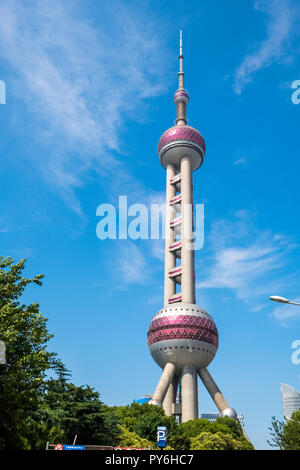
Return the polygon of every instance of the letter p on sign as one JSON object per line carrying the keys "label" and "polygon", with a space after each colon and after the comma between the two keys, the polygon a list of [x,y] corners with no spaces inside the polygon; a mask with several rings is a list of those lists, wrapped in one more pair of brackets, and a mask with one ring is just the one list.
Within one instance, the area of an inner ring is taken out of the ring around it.
{"label": "letter p on sign", "polygon": [[158,426],[157,429],[157,443],[158,447],[162,448],[166,447],[167,443],[167,428],[164,426]]}

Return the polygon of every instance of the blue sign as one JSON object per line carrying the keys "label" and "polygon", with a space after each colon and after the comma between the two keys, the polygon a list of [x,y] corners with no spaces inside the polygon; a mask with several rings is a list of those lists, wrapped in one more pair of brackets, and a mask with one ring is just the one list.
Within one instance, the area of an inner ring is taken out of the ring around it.
{"label": "blue sign", "polygon": [[167,446],[167,427],[163,426],[158,426],[157,429],[157,443],[158,447],[163,448]]}
{"label": "blue sign", "polygon": [[63,445],[63,450],[85,450],[85,446],[83,445]]}

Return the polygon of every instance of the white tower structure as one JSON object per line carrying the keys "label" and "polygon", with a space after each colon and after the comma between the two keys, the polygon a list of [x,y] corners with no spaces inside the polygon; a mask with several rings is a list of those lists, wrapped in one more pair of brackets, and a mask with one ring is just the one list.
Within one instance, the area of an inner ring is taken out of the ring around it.
{"label": "white tower structure", "polygon": [[[188,94],[184,87],[184,80],[182,46],[182,34],[180,31],[179,85],[174,97],[177,110],[176,125],[167,130],[161,137],[158,146],[158,152],[161,164],[166,170],[166,232],[165,253],[164,306],[152,319],[148,332],[148,344],[152,357],[162,369],[161,377],[150,402],[163,407],[167,415],[177,415],[184,422],[198,417],[198,397],[197,382],[198,374],[222,415],[237,419],[237,412],[230,407],[207,369],[214,357],[218,347],[218,332],[212,317],[200,307],[196,305],[195,292],[195,268],[193,242],[193,172],[202,166],[205,153],[205,143],[201,134],[195,129],[187,125],[186,106],[189,100]],[[177,388],[181,383],[180,403],[176,402]]]}
{"label": "white tower structure", "polygon": [[282,400],[284,414],[284,418],[288,420],[291,419],[292,416],[294,412],[300,410],[300,394],[296,389],[291,386],[287,384],[281,383],[280,385]]}

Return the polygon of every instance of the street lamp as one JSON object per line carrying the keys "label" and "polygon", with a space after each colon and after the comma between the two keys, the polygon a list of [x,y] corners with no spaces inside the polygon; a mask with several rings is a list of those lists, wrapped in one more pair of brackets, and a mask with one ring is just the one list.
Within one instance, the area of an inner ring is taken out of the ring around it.
{"label": "street lamp", "polygon": [[281,303],[292,304],[292,305],[296,305],[300,306],[300,303],[291,301],[283,297],[277,296],[270,296],[270,300]]}

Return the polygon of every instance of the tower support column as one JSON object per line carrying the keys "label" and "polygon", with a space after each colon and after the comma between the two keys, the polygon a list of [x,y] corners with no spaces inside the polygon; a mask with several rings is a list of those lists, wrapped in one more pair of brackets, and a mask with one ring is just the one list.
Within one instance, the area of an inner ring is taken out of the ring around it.
{"label": "tower support column", "polygon": [[168,164],[166,170],[166,216],[165,239],[165,266],[164,289],[164,306],[168,305],[170,297],[176,293],[176,285],[174,279],[169,277],[169,271],[176,266],[176,261],[175,254],[169,251],[169,245],[175,241],[174,229],[170,227],[170,221],[175,217],[176,213],[174,208],[170,204],[170,200],[176,195],[176,191],[175,186],[170,183],[171,178],[175,177],[176,171],[173,165]]}
{"label": "tower support column", "polygon": [[182,371],[182,422],[184,422],[198,418],[198,408],[197,385],[197,375],[194,366],[190,365],[185,365]]}
{"label": "tower support column", "polygon": [[181,233],[182,247],[181,252],[182,274],[182,300],[183,302],[195,304],[195,279],[194,260],[193,237],[193,196],[192,173],[191,161],[189,157],[184,157],[181,161],[181,194],[182,198],[181,200],[182,214]]}
{"label": "tower support column", "polygon": [[201,368],[198,372],[201,379],[220,412],[230,408],[224,396],[223,395],[207,369],[208,368]]}
{"label": "tower support column", "polygon": [[172,380],[175,372],[175,365],[169,362],[165,366],[162,374],[158,384],[156,388],[152,398],[149,402],[149,404],[154,404],[160,406],[162,406],[162,404],[166,395],[167,391]]}
{"label": "tower support column", "polygon": [[173,414],[173,410],[176,402],[176,397],[178,386],[178,376],[174,375],[172,380],[167,391],[165,398],[163,402],[163,408],[165,412],[166,416],[170,416]]}

